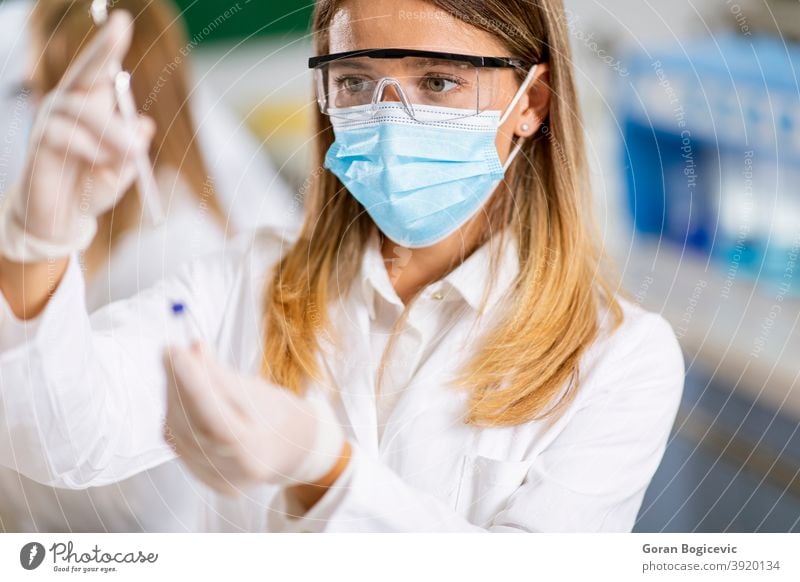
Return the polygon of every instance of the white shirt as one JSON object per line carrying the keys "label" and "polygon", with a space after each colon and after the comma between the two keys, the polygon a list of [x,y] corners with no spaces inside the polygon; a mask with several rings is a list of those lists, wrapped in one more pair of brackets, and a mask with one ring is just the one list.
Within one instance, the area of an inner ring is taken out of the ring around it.
{"label": "white shirt", "polygon": [[[679,403],[683,382],[683,360],[675,335],[664,319],[624,300],[625,324],[610,336],[601,313],[602,334],[581,359],[582,388],[568,409],[556,422],[530,422],[515,427],[477,428],[462,422],[466,394],[449,383],[492,323],[517,268],[513,244],[503,250],[498,283],[487,296],[487,311],[479,311],[489,277],[489,246],[482,248],[445,278],[425,289],[410,309],[411,325],[431,326],[408,345],[418,346],[399,387],[384,429],[379,435],[375,388],[376,355],[371,347],[372,329],[383,330],[371,317],[374,297],[388,291],[388,276],[376,244],[367,250],[361,277],[348,294],[328,306],[335,336],[323,342],[319,359],[329,379],[309,385],[308,398],[329,398],[353,445],[353,457],[335,486],[301,519],[286,517],[295,510],[279,489],[266,485],[233,500],[208,492],[195,525],[205,531],[630,531],[647,486],[660,461]],[[0,464],[15,467],[37,481],[68,487],[110,484],[175,458],[160,436],[165,410],[165,380],[160,354],[169,337],[183,333],[168,316],[167,301],[177,297],[188,303],[192,334],[208,344],[225,364],[255,375],[260,367],[263,286],[287,245],[280,237],[261,230],[252,240],[200,261],[131,300],[112,304],[89,317],[84,307],[82,279],[74,261],[41,317],[25,324],[15,320],[4,304],[0,326],[0,431],[10,436],[0,442]]]}
{"label": "white shirt", "polygon": [[[195,531],[203,525],[196,520],[202,515],[197,506],[205,503],[206,488],[175,460],[111,485],[79,491],[48,487],[35,482],[11,469],[0,468],[0,531]],[[176,273],[183,264],[225,247],[226,239],[222,226],[175,172],[163,168],[156,177],[161,193],[168,202],[169,213],[165,222],[156,228],[146,224],[125,234],[117,243],[107,263],[86,284],[87,311],[92,312],[113,301],[127,298],[153,285],[166,276]],[[224,219],[230,221],[229,228],[246,229],[263,214],[264,199],[278,206],[289,203],[289,197],[274,192],[257,200],[238,197],[239,213]],[[218,195],[223,208],[229,208],[233,197],[230,188],[224,188]],[[281,232],[275,223],[279,215],[273,214],[260,221]],[[245,206],[251,212],[243,225],[237,219]],[[287,236],[296,226],[288,222],[284,226]]]}

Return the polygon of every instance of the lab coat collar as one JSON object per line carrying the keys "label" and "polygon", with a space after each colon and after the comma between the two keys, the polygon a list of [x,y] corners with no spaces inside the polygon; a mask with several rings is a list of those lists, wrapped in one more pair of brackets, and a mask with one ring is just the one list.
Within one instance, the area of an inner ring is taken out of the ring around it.
{"label": "lab coat collar", "polygon": [[[423,293],[440,293],[449,300],[456,298],[463,300],[472,309],[477,312],[488,312],[505,296],[519,273],[518,252],[518,245],[515,238],[507,232],[493,237],[475,251],[462,263],[441,280],[430,285]],[[371,319],[375,318],[375,299],[378,294],[386,301],[402,310],[403,304],[392,284],[381,251],[380,237],[374,233],[366,247],[360,276],[362,296]],[[496,269],[493,274],[493,253],[498,253]]]}
{"label": "lab coat collar", "polygon": [[[473,310],[489,312],[508,293],[519,272],[518,247],[515,238],[507,233],[500,233],[482,245],[460,265],[444,278],[443,282],[453,288]],[[497,263],[493,265],[493,256],[497,252]]]}

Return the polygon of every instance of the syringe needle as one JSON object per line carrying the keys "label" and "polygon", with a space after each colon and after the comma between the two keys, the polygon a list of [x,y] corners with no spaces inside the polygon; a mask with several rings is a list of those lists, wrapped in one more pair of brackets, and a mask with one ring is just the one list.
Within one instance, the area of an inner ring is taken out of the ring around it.
{"label": "syringe needle", "polygon": [[[136,175],[137,187],[143,203],[153,225],[160,225],[164,220],[164,213],[158,188],[153,175],[149,157],[146,152],[138,151],[133,153],[136,167]],[[135,105],[130,89],[130,74],[125,71],[120,71],[115,76],[114,83],[116,98],[120,112],[132,132],[135,128],[137,116]]]}
{"label": "syringe needle", "polygon": [[[157,225],[161,224],[165,218],[159,192],[147,152],[133,152],[136,171],[137,188],[143,204],[152,224]],[[119,65],[112,70],[115,94],[118,107],[122,116],[130,131],[134,131],[138,115],[130,87],[130,74]],[[90,9],[91,16],[96,26],[102,26],[108,19],[108,6],[106,0],[93,0]]]}

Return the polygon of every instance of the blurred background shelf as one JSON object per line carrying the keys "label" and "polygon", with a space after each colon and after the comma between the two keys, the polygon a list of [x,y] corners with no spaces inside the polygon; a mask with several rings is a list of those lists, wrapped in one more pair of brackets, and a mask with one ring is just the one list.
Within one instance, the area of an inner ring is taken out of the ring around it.
{"label": "blurred background shelf", "polygon": [[712,381],[713,371],[698,365],[688,372],[683,402],[664,459],[647,491],[633,531],[642,532],[800,532],[800,434],[796,422],[750,399],[731,392],[723,381]]}
{"label": "blurred background shelf", "polygon": [[628,291],[648,309],[659,312],[672,324],[688,356],[687,364],[690,368],[697,363],[713,370],[714,379],[748,398],[761,401],[783,414],[800,420],[800,299],[795,296],[781,296],[779,290],[742,278],[732,281],[705,257],[647,239],[640,239],[635,242],[627,261],[620,263]]}
{"label": "blurred background shelf", "polygon": [[[608,0],[602,3],[566,0],[595,193],[595,205],[605,243],[629,295],[648,309],[663,314],[676,331],[685,354],[687,377],[681,407],[662,463],[647,492],[634,530],[639,532],[800,531],[800,267],[794,259],[800,237],[800,52],[800,5],[787,0],[694,3],[684,0],[658,4]],[[689,145],[690,159],[683,158],[682,146]]]}

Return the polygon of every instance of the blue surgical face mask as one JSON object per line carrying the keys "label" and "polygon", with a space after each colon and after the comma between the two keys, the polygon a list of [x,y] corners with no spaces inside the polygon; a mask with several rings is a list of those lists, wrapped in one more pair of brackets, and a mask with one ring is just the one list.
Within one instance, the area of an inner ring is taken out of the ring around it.
{"label": "blue surgical face mask", "polygon": [[[476,115],[459,109],[414,106],[417,118],[425,117],[424,123],[412,118],[400,102],[387,102],[338,110],[331,119],[336,140],[326,154],[325,167],[331,170],[367,211],[381,231],[391,240],[405,247],[414,248],[430,246],[453,234],[482,208],[502,180],[506,170],[520,151],[521,143],[517,144],[504,165],[499,158],[495,142],[498,130],[527,88],[533,75],[532,70],[504,114],[499,111],[486,111]],[[365,120],[364,109],[374,108],[374,114]]]}

